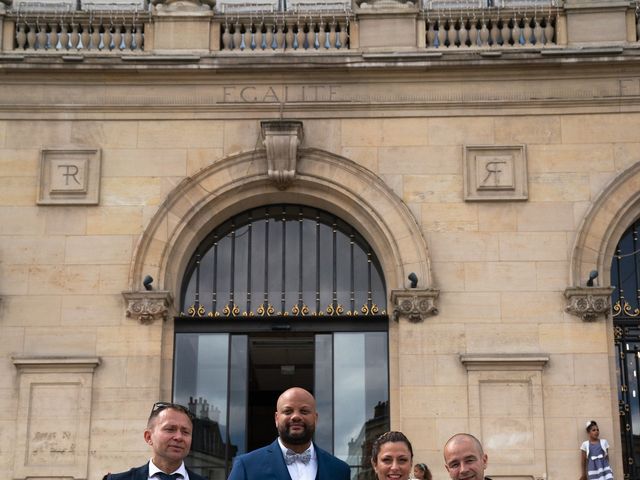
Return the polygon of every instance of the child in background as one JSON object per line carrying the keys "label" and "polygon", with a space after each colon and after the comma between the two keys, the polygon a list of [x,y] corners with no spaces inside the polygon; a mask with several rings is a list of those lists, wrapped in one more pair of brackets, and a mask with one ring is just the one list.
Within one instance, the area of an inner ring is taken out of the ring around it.
{"label": "child in background", "polygon": [[585,441],[580,447],[582,456],[582,475],[580,480],[613,480],[613,475],[610,467],[608,453],[609,444],[606,439],[599,439],[599,428],[596,422],[592,420],[586,423],[586,430],[589,436],[589,440]]}
{"label": "child in background", "polygon": [[417,463],[414,467],[414,476],[413,478],[417,479],[432,480],[432,475],[429,469],[425,463]]}

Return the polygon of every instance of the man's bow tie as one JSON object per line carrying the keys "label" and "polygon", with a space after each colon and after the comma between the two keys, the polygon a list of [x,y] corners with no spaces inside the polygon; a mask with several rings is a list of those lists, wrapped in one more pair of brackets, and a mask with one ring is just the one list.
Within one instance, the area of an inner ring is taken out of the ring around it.
{"label": "man's bow tie", "polygon": [[306,465],[310,462],[311,458],[311,452],[308,450],[300,454],[298,454],[289,449],[287,449],[285,456],[285,461],[287,465],[290,465],[297,461],[299,461]]}

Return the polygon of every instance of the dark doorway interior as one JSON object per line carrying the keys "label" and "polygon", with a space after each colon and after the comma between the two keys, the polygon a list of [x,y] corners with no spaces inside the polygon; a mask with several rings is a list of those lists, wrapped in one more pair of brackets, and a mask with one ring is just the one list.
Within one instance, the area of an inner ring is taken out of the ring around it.
{"label": "dark doorway interior", "polygon": [[314,334],[297,334],[277,335],[260,333],[250,335],[249,342],[248,440],[247,452],[271,443],[277,436],[274,417],[277,399],[284,390],[293,386],[298,386],[306,389],[313,393],[314,367]]}

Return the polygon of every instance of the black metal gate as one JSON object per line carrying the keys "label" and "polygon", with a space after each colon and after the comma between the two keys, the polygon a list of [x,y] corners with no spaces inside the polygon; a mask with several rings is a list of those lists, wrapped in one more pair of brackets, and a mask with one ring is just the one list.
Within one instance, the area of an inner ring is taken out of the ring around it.
{"label": "black metal gate", "polygon": [[612,295],[616,357],[617,361],[619,412],[621,425],[623,465],[624,465],[624,479],[640,480],[640,280],[640,243],[638,235],[640,228],[640,219],[634,222],[625,232],[619,242],[612,262],[611,283],[614,288]]}

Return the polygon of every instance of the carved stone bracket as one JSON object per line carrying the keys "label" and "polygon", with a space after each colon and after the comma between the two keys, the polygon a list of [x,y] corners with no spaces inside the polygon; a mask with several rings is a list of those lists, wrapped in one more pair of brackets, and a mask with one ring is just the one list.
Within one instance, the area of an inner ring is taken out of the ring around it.
{"label": "carved stone bracket", "polygon": [[303,125],[301,121],[283,120],[261,121],[261,131],[264,144],[266,148],[268,168],[268,175],[275,183],[278,189],[283,190],[290,186],[295,177],[297,160],[297,149],[303,138]]}
{"label": "carved stone bracket", "polygon": [[597,317],[603,314],[605,318],[611,310],[611,294],[613,291],[613,287],[594,287],[580,286],[578,287],[569,287],[565,289],[564,295],[568,299],[568,303],[565,309],[567,312],[580,317],[585,321],[596,321]]}
{"label": "carved stone bracket", "polygon": [[173,302],[172,294],[168,291],[141,291],[135,292],[129,291],[121,292],[127,304],[126,317],[133,318],[146,325],[151,324],[157,320],[166,320],[169,314],[169,310]]}
{"label": "carved stone bracket", "polygon": [[406,316],[410,321],[415,323],[424,321],[429,316],[438,314],[438,310],[435,305],[435,301],[439,294],[439,290],[435,289],[405,289],[403,290],[395,290],[391,291],[391,300],[393,307],[393,317],[395,321],[399,321],[400,316]]}

